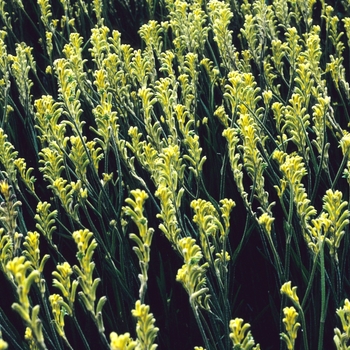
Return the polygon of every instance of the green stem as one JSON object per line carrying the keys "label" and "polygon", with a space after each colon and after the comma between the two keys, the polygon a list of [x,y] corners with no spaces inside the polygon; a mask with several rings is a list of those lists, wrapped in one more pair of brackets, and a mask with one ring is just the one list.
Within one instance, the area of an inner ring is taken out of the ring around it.
{"label": "green stem", "polygon": [[284,278],[285,274],[283,271],[283,267],[281,261],[281,260],[276,249],[271,236],[270,234],[267,234],[268,241],[274,257],[275,262],[275,266],[277,270],[278,275],[278,279],[279,285],[282,285],[283,281],[284,283]]}
{"label": "green stem", "polygon": [[191,304],[191,305],[195,318],[201,334],[202,338],[204,342],[206,350],[211,348],[207,338],[207,336],[204,329],[201,321],[199,315],[198,311],[198,307],[192,303]]}
{"label": "green stem", "polygon": [[324,244],[325,240],[323,238],[323,240],[320,251],[319,258],[320,256],[320,260],[321,286],[320,284],[321,290],[321,311],[320,320],[319,333],[318,346],[318,350],[322,350],[323,348],[324,327],[325,323],[327,303],[326,301],[325,278],[325,271],[324,250]]}
{"label": "green stem", "polygon": [[345,155],[342,160],[340,167],[339,165],[338,171],[335,178],[332,183],[331,189],[335,189],[334,188],[339,179],[340,175],[341,175],[348,160],[348,156],[346,155]]}
{"label": "green stem", "polygon": [[285,262],[285,266],[284,279],[286,282],[289,278],[290,257],[291,246],[292,234],[293,236],[292,228],[288,222],[283,226],[285,226],[286,234],[286,245]]}
{"label": "green stem", "polygon": [[307,332],[306,323],[304,313],[302,308],[300,305],[300,304],[295,305],[297,306],[301,320],[302,329],[303,337],[304,349],[307,350],[309,349],[308,345],[308,341]]}
{"label": "green stem", "polygon": [[[293,189],[291,186],[290,191],[289,209],[288,214],[288,220],[285,225],[287,229],[287,231],[286,235],[287,235],[286,241],[286,245],[285,266],[285,275],[284,277],[287,282],[289,275],[290,258],[291,242],[293,231],[292,220],[293,218],[294,204],[292,199],[294,195],[293,193]],[[283,203],[283,201],[280,202]]]}
{"label": "green stem", "polygon": [[317,266],[317,254],[314,259],[314,261],[311,273],[309,277],[309,280],[308,285],[301,304],[301,308],[304,308],[306,301],[307,301],[312,288],[314,279]]}
{"label": "green stem", "polygon": [[87,341],[77,319],[75,315],[73,315],[73,320],[77,330],[78,330],[78,332],[84,344],[86,350],[90,350],[90,347]]}

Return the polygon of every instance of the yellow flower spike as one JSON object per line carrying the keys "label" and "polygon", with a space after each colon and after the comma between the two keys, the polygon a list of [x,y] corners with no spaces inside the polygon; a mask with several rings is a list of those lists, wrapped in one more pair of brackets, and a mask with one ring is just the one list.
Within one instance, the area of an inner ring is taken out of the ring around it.
{"label": "yellow flower spike", "polygon": [[304,58],[300,56],[298,63],[296,71],[297,75],[294,80],[296,84],[294,91],[300,96],[301,96],[303,104],[304,104],[305,108],[308,108],[310,102],[310,98],[315,82],[314,78],[312,77],[312,73],[310,68],[310,64],[308,61],[304,62]]}
{"label": "yellow flower spike", "polygon": [[297,288],[295,285],[292,289],[291,285],[291,281],[288,281],[283,284],[280,290],[281,293],[286,295],[294,304],[300,307],[299,299],[296,292]]}
{"label": "yellow flower spike", "polygon": [[212,255],[215,249],[219,244],[219,239],[225,237],[225,231],[222,225],[219,220],[219,215],[211,202],[202,199],[198,199],[191,202],[191,207],[194,212],[193,220],[197,225],[199,229],[199,235],[200,241],[204,256],[207,262],[212,262]]}
{"label": "yellow flower spike", "polygon": [[324,233],[329,233],[326,237],[326,242],[330,249],[330,254],[333,259],[338,263],[337,251],[340,245],[342,239],[345,233],[345,228],[349,223],[350,213],[348,209],[348,202],[342,200],[342,192],[329,189],[323,198],[323,209],[327,216],[328,226]]}
{"label": "yellow flower spike", "polygon": [[5,1],[1,1],[0,6],[0,15],[4,23],[9,30],[12,30],[11,17],[7,11],[6,11],[4,7],[5,7]]}
{"label": "yellow flower spike", "polygon": [[343,176],[347,181],[349,185],[350,183],[350,170],[349,172],[350,166],[350,133],[348,133],[345,129],[343,132],[343,135],[340,141],[339,140],[339,145],[342,151],[344,158],[346,158],[348,161],[346,165],[346,168],[344,169]]}
{"label": "yellow flower spike", "polygon": [[57,210],[53,210],[52,212],[49,211],[51,206],[51,204],[47,202],[39,202],[36,209],[36,213],[37,213],[34,217],[37,223],[36,224],[36,228],[40,231],[53,247],[57,247],[52,243],[52,236],[53,232],[58,228],[55,225],[55,223],[58,212]]}
{"label": "yellow flower spike", "polygon": [[44,342],[44,338],[43,338],[41,321],[38,316],[40,308],[39,305],[32,307],[29,295],[32,284],[40,282],[40,271],[32,269],[31,262],[25,259],[24,255],[14,258],[6,264],[6,271],[8,275],[13,281],[17,288],[18,302],[12,303],[12,308],[18,313],[32,333],[36,343],[40,344],[41,348],[46,348]]}
{"label": "yellow flower spike", "polygon": [[31,172],[35,169],[31,167],[27,169],[26,161],[22,158],[17,158],[19,159],[14,160],[14,164],[18,170],[21,177],[27,187],[31,192],[35,193],[34,184],[36,180],[34,176],[31,176]]}
{"label": "yellow flower spike", "polygon": [[274,102],[271,107],[271,108],[273,112],[273,116],[276,123],[276,127],[278,134],[277,138],[279,146],[280,145],[282,145],[284,150],[286,149],[287,143],[286,138],[287,140],[287,136],[285,133],[285,107],[282,103],[278,102]]}
{"label": "yellow flower spike", "polygon": [[30,326],[34,334],[35,338],[41,349],[46,349],[45,342],[44,343],[43,329],[42,322],[39,317],[40,306],[39,305],[35,305],[32,309],[31,321],[31,325]]}
{"label": "yellow flower spike", "polygon": [[260,225],[264,228],[265,232],[269,235],[271,235],[272,225],[275,219],[276,218],[271,217],[270,214],[265,212],[260,216],[258,220],[259,224]]}
{"label": "yellow flower spike", "polygon": [[[159,228],[173,245],[177,248],[177,243],[181,236],[181,230],[179,226],[176,214],[176,208],[175,204],[178,200],[174,203],[174,193],[164,184],[160,184],[155,194],[160,200],[161,208],[161,213],[157,213],[157,218],[162,219],[162,223],[159,226]],[[179,190],[178,194],[183,194],[183,192]]]}
{"label": "yellow flower spike", "polygon": [[220,200],[221,208],[220,206],[221,213],[221,217],[223,218],[225,226],[225,232],[227,233],[230,226],[230,217],[232,209],[236,206],[236,203],[231,199],[223,198],[225,199]]}
{"label": "yellow flower spike", "polygon": [[1,269],[5,274],[6,270],[6,266],[9,261],[13,258],[13,245],[12,240],[9,234],[5,234],[4,231],[5,231],[2,227],[0,230],[0,267]]}
{"label": "yellow flower spike", "polygon": [[231,320],[229,325],[231,332],[229,336],[232,341],[234,350],[235,348],[245,350],[257,349],[256,350],[260,349],[260,348],[259,344],[255,346],[255,342],[250,330],[249,331],[250,326],[251,325],[247,323],[243,323],[243,319],[239,318],[234,318],[236,319]]}
{"label": "yellow flower spike", "polygon": [[285,307],[283,310],[284,315],[283,322],[285,324],[285,328],[287,333],[281,333],[281,338],[285,341],[288,350],[294,350],[295,340],[297,337],[297,332],[301,324],[297,322],[297,320],[299,315],[296,311],[294,307],[293,306],[291,307]]}
{"label": "yellow flower spike", "polygon": [[[107,91],[110,84],[107,81],[106,71],[102,70],[96,72],[101,74],[96,74],[96,79],[94,83],[97,86],[98,92],[100,95],[100,104],[95,107],[92,111],[95,117],[96,122],[97,126],[97,130],[91,126],[91,130],[101,137],[96,140],[102,147],[102,148],[106,153],[111,137],[113,137],[118,141],[118,132],[119,128],[117,112],[112,110],[113,107],[112,102],[113,97],[112,93]],[[102,81],[98,81],[99,79],[104,80]]]}
{"label": "yellow flower spike", "polygon": [[85,182],[86,180],[86,174],[88,165],[90,164],[90,160],[88,155],[86,151],[86,141],[87,139],[84,135],[82,140],[79,136],[71,136],[70,138],[71,146],[71,150],[69,156],[69,157],[72,161],[75,167],[75,171],[77,175],[78,179],[80,179]]}
{"label": "yellow flower spike", "polygon": [[[86,259],[86,254],[90,246],[91,247],[96,248],[97,246],[96,240],[94,238],[91,240],[92,236],[93,238],[93,233],[87,229],[83,230],[74,231],[72,235],[72,236],[77,246],[78,250],[77,256],[79,261],[82,261],[83,265],[84,263],[88,264],[90,261],[90,259]],[[91,256],[87,257],[91,259]]]}
{"label": "yellow flower spike", "polygon": [[58,287],[61,291],[64,297],[68,297],[71,284],[70,279],[70,275],[72,275],[73,271],[71,267],[68,262],[65,262],[61,264],[58,264],[56,268],[57,268],[58,272],[53,270],[52,275],[56,278],[54,279],[53,280],[53,286]]}
{"label": "yellow flower spike", "polygon": [[[65,123],[70,126],[75,134],[82,135],[83,133],[83,126],[85,123],[85,121],[81,121],[80,118],[83,112],[81,108],[80,96],[81,92],[81,84],[79,80],[80,79],[70,66],[71,66],[71,62],[67,59],[61,58],[54,61],[54,65],[55,71],[57,77],[59,97],[62,100],[63,114],[67,116]],[[86,92],[84,96],[88,96]]]}
{"label": "yellow flower spike", "polygon": [[349,336],[345,333],[342,333],[339,328],[335,328],[334,331],[335,334],[333,338],[335,345],[337,350],[349,350],[350,348],[349,343],[348,345],[349,340]]}
{"label": "yellow flower spike", "polygon": [[107,92],[110,87],[110,84],[108,80],[107,79],[107,71],[104,69],[99,69],[94,72],[95,78],[94,85],[95,85],[97,89],[97,93],[101,96],[104,96]]}
{"label": "yellow flower spike", "polygon": [[39,350],[39,349],[34,337],[33,338],[33,333],[31,329],[32,328],[26,327],[24,337],[26,341],[27,341],[29,345],[29,349],[32,350]]}
{"label": "yellow flower spike", "polygon": [[72,283],[70,277],[74,271],[69,264],[70,263],[65,262],[62,264],[57,264],[57,271],[53,271],[52,274],[54,278],[52,283],[54,287],[58,288],[61,292],[64,298],[72,310],[75,301],[76,291],[78,285],[78,281],[74,280]]}
{"label": "yellow flower spike", "polygon": [[342,331],[338,328],[334,328],[335,335],[333,339],[336,346],[337,350],[349,349],[350,328],[350,303],[348,299],[344,299],[344,306],[337,309],[336,312],[341,321],[342,327]]}
{"label": "yellow flower spike", "polygon": [[271,42],[272,58],[271,58],[278,72],[283,76],[284,76],[283,69],[284,65],[283,58],[286,56],[288,47],[287,43],[285,42],[282,43],[282,41],[278,39],[273,39]]}
{"label": "yellow flower spike", "polygon": [[4,180],[0,181],[0,192],[3,197],[4,197],[5,201],[9,201],[10,199],[10,198],[12,187],[13,186],[9,185],[8,181]]}
{"label": "yellow flower spike", "polygon": [[205,57],[200,61],[200,65],[204,67],[209,77],[211,84],[213,85],[217,84],[220,75],[220,71],[217,66],[214,66],[214,64],[209,58]]}
{"label": "yellow flower spike", "polygon": [[249,50],[254,60],[254,61],[258,62],[261,58],[262,53],[263,55],[263,41],[259,39],[259,26],[258,19],[255,14],[253,16],[253,13],[249,13],[244,16],[245,21],[244,24],[244,28],[241,29],[241,33],[243,34],[245,39],[246,39],[248,44]]}
{"label": "yellow flower spike", "polygon": [[[7,180],[2,180],[0,183],[0,193],[4,196],[5,201],[0,203],[0,221],[4,227],[11,240],[11,244],[13,245],[13,252],[16,253],[20,247],[23,234],[16,232],[18,211],[17,208],[23,204],[19,201],[16,201],[16,197],[15,194],[12,194],[12,187],[8,184]],[[11,252],[8,249],[7,252]]]}
{"label": "yellow flower spike", "polygon": [[132,310],[132,314],[137,320],[136,330],[137,338],[137,348],[144,349],[154,350],[159,346],[156,344],[154,344],[155,339],[156,339],[159,328],[154,326],[155,320],[153,314],[149,312],[150,307],[147,305],[141,304],[140,300],[138,300],[135,305],[135,309]]}
{"label": "yellow flower spike", "polygon": [[307,171],[302,157],[294,153],[290,154],[287,154],[282,151],[275,151],[272,156],[280,165],[280,169],[284,176],[281,181],[281,185],[278,191],[279,195],[283,194],[287,184],[290,187],[293,197],[289,199],[293,201],[296,207],[303,235],[307,244],[314,243],[312,232],[312,226],[310,225],[310,221],[317,213],[316,209],[310,204],[311,202],[306,193],[305,187],[302,183],[302,179],[307,173]]}
{"label": "yellow flower spike", "polygon": [[342,325],[343,330],[348,334],[349,337],[350,333],[350,303],[348,299],[345,299],[344,304],[345,305],[341,308],[337,309],[336,314],[340,317]]}
{"label": "yellow flower spike", "polygon": [[322,79],[323,70],[320,67],[320,61],[322,54],[321,41],[320,34],[321,28],[317,25],[313,25],[305,36],[306,50],[303,51],[298,59],[299,60],[305,58],[305,62],[308,62],[309,66],[309,69],[312,73],[312,77],[322,90],[324,90],[324,82]]}
{"label": "yellow flower spike", "polygon": [[40,17],[46,29],[52,29],[50,28],[51,24],[51,16],[52,18],[51,6],[49,0],[38,0],[39,10],[40,8],[41,17]]}
{"label": "yellow flower spike", "polygon": [[185,51],[190,52],[196,52],[203,53],[209,27],[206,26],[206,21],[207,15],[202,9],[201,4],[197,1],[190,4],[184,1],[178,0],[167,6],[170,13],[170,26],[175,34],[175,37],[173,43],[175,47],[175,51],[180,61],[180,66],[182,66],[184,54]]}
{"label": "yellow flower spike", "polygon": [[130,336],[130,333],[126,333],[119,335],[115,332],[111,332],[110,335],[110,344],[111,350],[132,350],[136,348],[137,344],[137,342],[133,340]]}
{"label": "yellow flower spike", "polygon": [[345,31],[348,45],[350,45],[350,17],[346,17],[342,19],[342,21],[344,24]]}
{"label": "yellow flower spike", "polygon": [[91,40],[92,48],[89,49],[90,52],[93,59],[97,65],[99,69],[103,67],[103,61],[109,51],[108,39],[108,35],[110,30],[108,27],[104,26],[100,26],[92,29]]}
{"label": "yellow flower spike", "polygon": [[41,152],[39,152],[40,158],[39,163],[44,165],[38,169],[44,174],[44,179],[48,180],[52,186],[57,178],[61,178],[61,174],[64,169],[64,164],[63,155],[61,151],[57,149],[56,145],[54,144],[49,148],[42,148]]}
{"label": "yellow flower spike", "polygon": [[268,195],[264,188],[265,183],[264,172],[267,165],[264,161],[263,157],[260,152],[258,147],[261,142],[263,147],[263,135],[259,136],[259,130],[253,118],[248,114],[241,114],[239,119],[237,122],[240,127],[240,135],[243,141],[243,145],[239,147],[243,150],[243,164],[253,182],[254,193],[264,211],[267,211],[269,206]]}
{"label": "yellow flower spike", "polygon": [[237,145],[239,141],[238,134],[238,130],[230,127],[224,130],[222,134],[227,140],[228,152],[231,168],[235,181],[235,183],[242,198],[247,208],[251,208],[247,198],[248,195],[244,188],[243,181],[242,163],[240,161],[240,155],[237,149]]}
{"label": "yellow flower spike", "polygon": [[148,87],[141,87],[138,92],[138,94],[141,99],[144,116],[144,120],[147,133],[150,135],[155,145],[160,144],[160,137],[157,132],[157,128],[153,128],[158,124],[152,122],[152,118],[151,113],[153,109],[153,106],[157,101],[152,90]]}
{"label": "yellow flower spike", "polygon": [[230,127],[229,126],[229,122],[231,122],[231,121],[228,115],[225,110],[225,109],[223,105],[221,105],[217,107],[217,108],[214,112],[214,116],[216,116],[224,126],[226,128]]}
{"label": "yellow flower spike", "polygon": [[292,70],[293,69],[295,69],[297,58],[302,50],[301,41],[301,39],[296,28],[294,27],[289,27],[286,32],[287,44],[286,51],[287,49],[287,57],[289,57]]}
{"label": "yellow flower spike", "polygon": [[203,166],[207,158],[206,156],[202,156],[202,149],[199,145],[199,136],[196,134],[192,135],[188,134],[189,135],[184,135],[184,142],[187,147],[188,150],[188,154],[183,155],[183,159],[187,160],[192,165],[188,167],[191,172],[192,171],[196,178],[199,178],[202,172]]}
{"label": "yellow flower spike", "polygon": [[73,202],[75,202],[74,197],[74,190],[72,189],[72,185],[68,183],[69,182],[61,177],[59,177],[53,181],[52,185],[49,185],[48,188],[51,188],[56,196],[59,198],[63,207],[66,211],[68,213],[75,219],[78,220],[78,204]]}
{"label": "yellow flower spike", "polygon": [[137,189],[130,192],[135,199],[127,198],[126,201],[129,206],[125,207],[121,207],[124,214],[130,216],[138,228],[139,236],[133,233],[128,236],[137,244],[133,248],[139,260],[139,264],[141,269],[141,273],[139,277],[141,284],[139,292],[140,300],[143,301],[147,287],[148,275],[148,268],[150,260],[150,250],[154,229],[152,228],[148,228],[148,222],[147,218],[143,214],[145,200],[149,197],[145,191]]}
{"label": "yellow flower spike", "polygon": [[[321,249],[322,245],[325,240],[331,242],[330,240],[326,238],[329,232],[332,222],[328,218],[328,213],[323,212],[315,219],[311,219],[311,224],[309,228],[310,236],[311,240],[308,244],[309,247],[315,255],[319,253]],[[333,258],[335,252],[332,248],[332,244],[330,244],[331,255]]]}
{"label": "yellow flower spike", "polygon": [[32,48],[28,46],[23,42],[16,45],[16,56],[8,55],[9,59],[11,63],[11,73],[15,80],[17,87],[19,91],[19,98],[20,102],[26,111],[33,113],[32,100],[32,96],[30,93],[33,83],[29,76],[30,70],[36,71],[33,55],[31,54]]}
{"label": "yellow flower spike", "polygon": [[195,239],[188,237],[178,240],[178,248],[184,259],[184,265],[178,271],[176,278],[182,284],[189,295],[191,307],[194,308],[198,306],[208,310],[210,309],[209,302],[210,295],[208,294],[208,289],[206,286],[206,276],[205,278],[206,271],[209,265],[207,262],[201,265],[199,263],[203,256],[203,255],[199,246],[195,244]]}
{"label": "yellow flower spike", "polygon": [[34,104],[36,111],[35,115],[35,119],[36,123],[35,128],[40,131],[40,135],[38,137],[42,145],[49,146],[53,141],[57,143],[58,146],[65,148],[68,139],[65,135],[66,129],[66,124],[62,122],[59,124],[59,120],[61,117],[63,109],[59,103],[55,102],[51,95],[44,95],[39,99],[35,100]]}
{"label": "yellow flower spike", "polygon": [[264,103],[266,108],[269,108],[269,106],[273,96],[273,92],[270,90],[266,90],[262,92],[263,98]]}
{"label": "yellow flower spike", "polygon": [[104,157],[104,153],[103,155],[102,150],[100,147],[96,146],[96,142],[94,141],[87,141],[89,142],[85,142],[85,146],[88,151],[89,159],[91,159],[93,167],[94,167],[97,172],[99,168],[99,163]]}
{"label": "yellow flower spike", "polygon": [[285,128],[287,132],[291,137],[291,139],[298,148],[298,153],[303,156],[304,160],[308,160],[308,155],[309,151],[307,146],[308,132],[306,131],[310,124],[310,116],[307,112],[305,105],[304,97],[297,92],[293,93],[286,108],[285,115]]}
{"label": "yellow flower spike", "polygon": [[215,254],[214,266],[217,272],[218,272],[218,276],[222,277],[220,273],[223,269],[224,273],[227,273],[227,265],[231,258],[228,252],[226,250],[224,253],[222,249],[221,252]]}
{"label": "yellow flower spike", "polygon": [[[78,275],[77,281],[83,291],[77,292],[80,298],[87,311],[92,315],[93,319],[97,326],[99,332],[103,334],[104,330],[102,316],[102,309],[107,299],[106,297],[102,296],[95,307],[96,297],[96,291],[101,279],[97,278],[93,279],[93,275],[95,264],[92,260],[94,252],[98,245],[96,241],[93,237],[93,233],[86,229],[73,232],[72,236],[78,248],[77,257],[80,266],[74,265],[73,268],[74,272]],[[75,295],[77,284],[73,282],[71,293]]]}
{"label": "yellow flower spike", "polygon": [[162,35],[164,31],[164,28],[158,22],[154,20],[151,20],[141,26],[138,32],[141,38],[145,43],[148,47],[152,48],[157,54],[157,56],[160,56],[161,54],[163,44]]}
{"label": "yellow flower spike", "polygon": [[334,9],[332,6],[328,5],[322,17],[326,20],[327,25],[326,26],[327,31],[327,35],[332,43],[337,57],[341,57],[344,49],[345,49],[345,46],[341,39],[344,34],[343,32],[339,32],[339,17],[338,15],[334,15]]}
{"label": "yellow flower spike", "polygon": [[97,21],[97,25],[99,26],[103,26],[103,20],[104,20],[102,16],[103,2],[100,0],[93,0],[92,4],[93,6],[93,10],[95,13]]}
{"label": "yellow flower spike", "polygon": [[77,33],[71,33],[69,37],[69,43],[64,46],[63,50],[62,50],[67,60],[67,65],[71,70],[71,72],[74,77],[79,88],[90,103],[90,98],[86,89],[87,83],[86,73],[84,69],[84,65],[86,60],[82,58],[83,44],[83,38]]}
{"label": "yellow flower spike", "polygon": [[[326,127],[326,121],[324,117],[326,114],[328,117],[330,105],[331,100],[329,96],[325,95],[325,96],[318,94],[317,98],[317,102],[312,108],[313,111],[312,118],[314,125],[312,127],[316,134],[316,139],[313,143],[316,147],[320,155],[323,152],[328,152],[328,147],[325,143],[325,136],[324,131]],[[326,156],[325,154],[323,167],[326,168]]]}
{"label": "yellow flower spike", "polygon": [[182,159],[180,155],[180,147],[177,145],[170,145],[167,147],[162,149],[162,153],[159,154],[159,158],[156,164],[156,172],[155,176],[157,176],[155,179],[157,184],[162,183],[170,188],[173,193],[177,193],[179,184],[183,181],[185,168],[185,164],[182,164]]}
{"label": "yellow flower spike", "polygon": [[154,63],[152,65],[152,61],[154,61],[153,54],[153,52],[151,58],[146,56],[147,51],[135,50],[131,64],[131,74],[133,78],[134,79],[138,82],[140,87],[144,89],[146,89],[148,82],[148,81],[151,77],[152,73],[153,73]]}
{"label": "yellow flower spike", "polygon": [[59,295],[57,294],[53,294],[49,296],[49,300],[51,307],[52,313],[54,317],[54,323],[57,331],[60,337],[65,338],[65,333],[64,329],[65,323],[64,318],[67,314],[71,316],[72,315],[72,311],[68,304],[64,302],[63,298]]}
{"label": "yellow flower spike", "polygon": [[123,207],[122,209],[125,215],[131,216],[132,219],[138,227],[140,235],[142,239],[146,239],[147,227],[147,218],[143,216],[144,204],[148,197],[147,193],[143,190],[136,189],[138,190],[132,190],[131,193],[135,200],[127,197],[126,202],[129,206],[127,207]]}
{"label": "yellow flower spike", "polygon": [[349,84],[347,81],[345,69],[342,63],[343,59],[343,57],[336,57],[336,58],[332,55],[330,55],[330,62],[327,63],[326,68],[326,73],[328,73],[329,72],[335,85],[338,90],[343,86],[347,97],[349,96]]}
{"label": "yellow flower spike", "polygon": [[35,231],[33,232],[29,231],[26,236],[23,245],[25,248],[24,252],[23,250],[23,254],[31,263],[33,268],[41,273],[43,272],[43,269],[46,262],[49,258],[50,257],[47,253],[40,261],[40,254],[39,243],[40,235],[39,233]]}
{"label": "yellow flower spike", "polygon": [[344,132],[343,130],[343,135],[340,141],[339,142],[340,147],[342,151],[343,155],[349,158],[350,148],[350,133],[349,133],[345,130]]}
{"label": "yellow flower spike", "polygon": [[[143,137],[142,133],[138,132],[138,127],[131,126],[128,130],[128,135],[130,136],[131,140],[131,144],[127,141],[126,145],[133,153],[141,163],[143,166],[147,167],[147,164],[143,158],[144,158],[142,153],[145,152],[145,147],[147,147],[153,147],[149,145],[147,146],[145,145],[145,141],[141,141],[142,135]],[[150,167],[152,167],[154,162],[153,160]],[[158,153],[152,148],[152,152],[154,150],[155,153]],[[154,160],[156,157],[155,155]]]}
{"label": "yellow flower spike", "polygon": [[[264,74],[266,81],[267,85],[272,91],[276,96],[280,96],[280,90],[281,84],[277,84],[275,80],[276,80],[277,76],[275,73],[275,70],[271,63],[269,59],[271,57],[267,56],[263,63]],[[248,64],[249,64],[250,60],[247,60]]]}
{"label": "yellow flower spike", "polygon": [[208,10],[208,13],[214,35],[214,40],[217,44],[220,52],[220,57],[222,58],[223,64],[228,70],[234,69],[236,65],[235,59],[235,53],[236,49],[232,43],[232,30],[229,30],[231,22],[233,15],[229,4],[221,1],[215,0],[210,0],[207,6]]}
{"label": "yellow flower spike", "polygon": [[192,110],[193,102],[197,94],[197,88],[199,71],[198,66],[199,62],[198,61],[198,55],[192,52],[190,52],[185,55],[185,58],[183,68],[184,73],[179,76],[178,79],[180,83],[182,93],[184,101],[183,103],[187,108],[188,110]]}
{"label": "yellow flower spike", "polygon": [[0,128],[0,161],[3,166],[5,169],[5,174],[8,179],[13,183],[16,184],[17,182],[17,171],[14,162],[17,157],[18,153],[19,152],[15,151],[14,147],[11,143],[7,141],[7,136],[2,128]]}
{"label": "yellow flower spike", "polygon": [[152,105],[158,101],[162,107],[164,115],[163,117],[169,128],[170,133],[175,137],[177,136],[174,115],[173,117],[174,106],[176,106],[178,102],[177,91],[177,86],[173,86],[174,82],[170,77],[161,78],[155,82],[155,92],[154,94],[155,98],[151,101]]}

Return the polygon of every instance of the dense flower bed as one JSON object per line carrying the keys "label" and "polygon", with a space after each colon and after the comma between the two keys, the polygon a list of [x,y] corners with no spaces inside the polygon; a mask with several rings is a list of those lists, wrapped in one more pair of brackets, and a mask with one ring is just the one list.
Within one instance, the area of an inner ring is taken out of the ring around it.
{"label": "dense flower bed", "polygon": [[14,0],[0,2],[0,107],[0,281],[0,349],[162,349],[331,349],[347,349],[350,335],[349,226],[350,143],[349,85],[350,9],[349,1],[249,0],[173,0],[155,1]]}

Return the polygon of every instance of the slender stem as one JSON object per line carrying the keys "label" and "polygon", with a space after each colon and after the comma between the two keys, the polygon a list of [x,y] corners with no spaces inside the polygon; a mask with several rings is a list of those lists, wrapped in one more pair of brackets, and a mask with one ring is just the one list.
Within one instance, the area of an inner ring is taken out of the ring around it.
{"label": "slender stem", "polygon": [[307,332],[306,323],[304,313],[302,307],[299,305],[297,305],[299,313],[301,320],[302,329],[303,337],[304,349],[307,350],[309,349],[308,345],[308,341]]}
{"label": "slender stem", "polygon": [[75,325],[82,340],[84,344],[85,348],[85,349],[90,350],[90,347],[87,341],[77,319],[75,315],[73,315],[73,320]]}
{"label": "slender stem", "polygon": [[320,284],[321,290],[321,311],[320,320],[319,333],[318,346],[318,350],[322,350],[323,348],[324,327],[325,325],[326,312],[327,304],[326,300],[325,279],[325,271],[324,250],[324,244],[325,240],[323,239],[321,246],[319,257],[320,257],[320,261],[321,285]]}
{"label": "slender stem", "polygon": [[276,249],[271,236],[270,234],[267,234],[268,241],[274,257],[275,262],[275,266],[277,270],[278,274],[278,279],[279,285],[282,285],[284,278],[283,266],[282,265],[281,260]]}
{"label": "slender stem", "polygon": [[211,348],[206,335],[201,321],[199,315],[198,311],[198,307],[191,302],[191,306],[196,320],[198,326],[203,340],[205,345],[206,350]]}
{"label": "slender stem", "polygon": [[[53,336],[53,342],[55,345],[56,349],[61,349],[62,347],[60,342],[57,336],[57,334],[53,326],[53,322],[49,322],[48,322],[51,332]],[[43,302],[45,315],[47,319],[48,320],[50,321],[51,319],[51,318],[47,302],[48,299],[46,294],[42,295],[44,294],[40,293],[41,294],[41,298]],[[67,342],[69,341],[65,339],[66,343]],[[46,289],[46,286],[45,287]]]}
{"label": "slender stem", "polygon": [[305,305],[306,301],[307,301],[312,288],[315,275],[316,269],[318,265],[317,264],[317,259],[318,255],[316,255],[314,259],[314,261],[311,273],[309,276],[309,280],[307,288],[305,293],[301,305],[302,309]]}
{"label": "slender stem", "polygon": [[345,155],[342,160],[340,167],[339,165],[338,171],[335,178],[332,183],[331,189],[335,189],[334,188],[339,179],[340,175],[341,175],[348,160],[348,156],[346,155]]}

